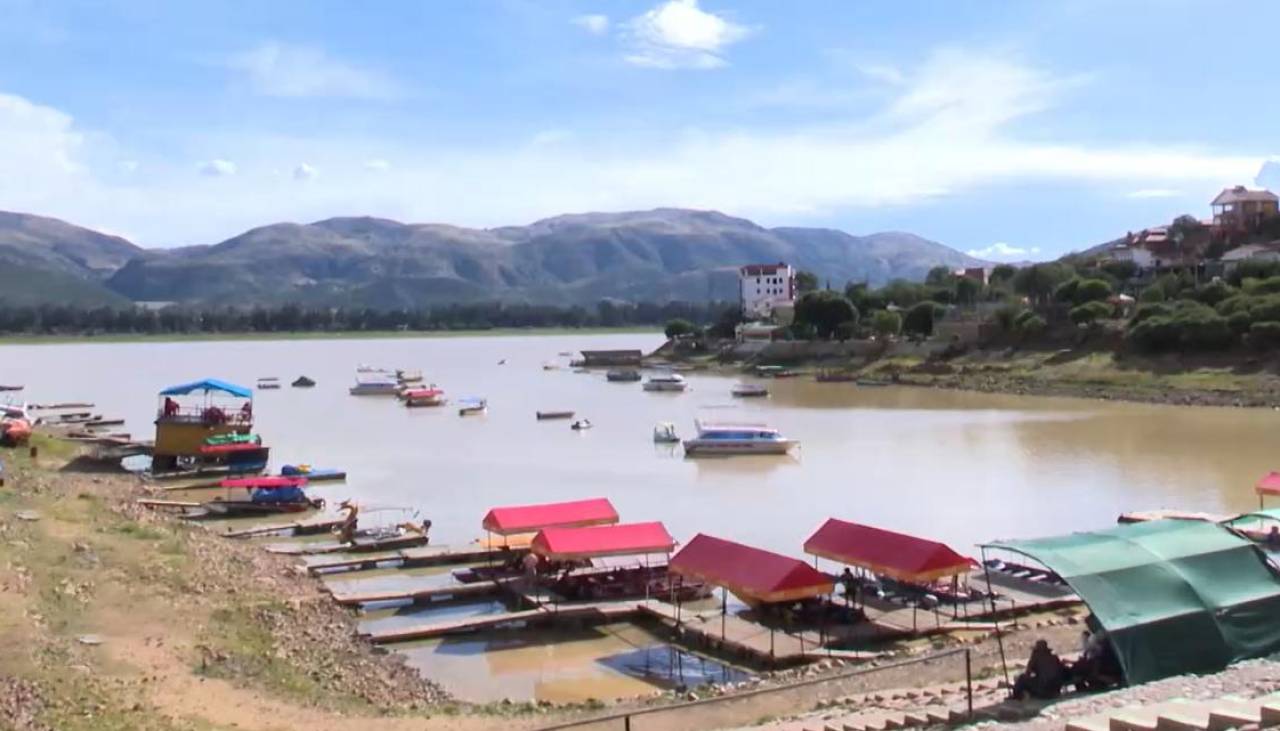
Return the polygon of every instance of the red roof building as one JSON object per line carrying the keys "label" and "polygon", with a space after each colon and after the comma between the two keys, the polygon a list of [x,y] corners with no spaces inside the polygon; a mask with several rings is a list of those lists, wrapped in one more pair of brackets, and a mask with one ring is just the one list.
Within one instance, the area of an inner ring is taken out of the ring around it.
{"label": "red roof building", "polygon": [[965,573],[977,566],[973,560],[959,554],[944,544],[904,534],[832,518],[822,525],[803,545],[806,553],[864,569],[876,574],[911,583],[928,583],[941,578]]}
{"label": "red roof building", "polygon": [[577,527],[616,524],[620,516],[606,497],[576,501],[495,508],[489,511],[482,520],[482,527],[487,531],[503,536],[526,533],[534,533],[545,528],[556,527]]}
{"label": "red roof building", "polygon": [[551,560],[576,560],[614,556],[668,553],[674,550],[675,542],[661,522],[640,523],[573,528],[546,528],[537,534],[531,544],[532,553]]}
{"label": "red roof building", "polygon": [[699,533],[670,560],[669,570],[684,577],[725,588],[748,604],[788,602],[830,594],[834,587],[831,579],[803,561],[753,547]]}

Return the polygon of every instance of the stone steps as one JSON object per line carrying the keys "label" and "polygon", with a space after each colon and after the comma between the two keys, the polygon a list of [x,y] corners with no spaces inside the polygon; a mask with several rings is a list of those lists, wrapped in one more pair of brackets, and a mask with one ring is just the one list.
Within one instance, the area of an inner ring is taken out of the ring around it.
{"label": "stone steps", "polygon": [[1280,694],[1270,696],[1248,699],[1227,697],[1209,701],[1176,700],[1152,705],[1121,708],[1090,716],[1073,719],[1066,722],[1064,731],[1226,731],[1246,726],[1259,727],[1280,727]]}

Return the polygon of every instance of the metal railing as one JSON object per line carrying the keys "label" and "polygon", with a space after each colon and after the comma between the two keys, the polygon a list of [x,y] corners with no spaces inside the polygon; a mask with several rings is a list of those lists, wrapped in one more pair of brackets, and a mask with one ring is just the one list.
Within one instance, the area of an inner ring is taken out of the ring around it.
{"label": "metal railing", "polygon": [[[668,705],[622,711],[540,727],[538,731],[557,731],[590,728],[631,730],[633,719],[666,714],[678,714],[771,696],[778,696],[819,685],[837,685],[845,681],[873,674],[936,661],[960,655],[964,655],[966,706],[969,717],[973,717],[973,680],[971,648],[958,648],[921,657],[908,659],[873,667],[862,667],[834,675],[807,679],[775,687],[757,688],[710,698],[682,702]],[[721,719],[718,723],[743,725],[755,723],[761,718],[759,710],[745,712],[741,718],[732,720]],[[793,708],[796,713],[803,709]],[[690,728],[700,728],[696,724]]]}

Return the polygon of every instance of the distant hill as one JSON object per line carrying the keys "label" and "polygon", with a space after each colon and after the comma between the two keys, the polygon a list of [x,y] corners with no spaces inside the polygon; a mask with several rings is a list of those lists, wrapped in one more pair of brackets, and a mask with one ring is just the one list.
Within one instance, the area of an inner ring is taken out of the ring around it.
{"label": "distant hill", "polygon": [[[309,224],[282,223],[256,228],[215,245],[169,250],[142,250],[118,239],[129,249],[104,247],[96,259],[83,252],[80,258],[100,264],[95,273],[114,265],[103,284],[112,291],[136,301],[283,302],[389,307],[494,299],[547,303],[592,303],[603,298],[651,301],[729,299],[737,297],[736,268],[742,264],[785,261],[837,286],[854,279],[879,284],[894,278],[921,279],[932,266],[973,266],[984,262],[915,235],[895,232],[856,236],[832,229],[771,228],[708,210],[658,209],[649,211],[563,215],[522,226],[473,229],[437,224],[406,224],[378,218],[333,218]],[[5,220],[0,218],[0,241],[5,240]],[[77,270],[89,278],[87,265]],[[94,233],[60,224],[83,234]]]}
{"label": "distant hill", "polygon": [[0,301],[18,304],[35,304],[46,302],[86,305],[127,303],[127,298],[107,288],[103,282],[132,258],[142,254],[143,250],[122,238],[104,234],[46,217],[0,211]]}

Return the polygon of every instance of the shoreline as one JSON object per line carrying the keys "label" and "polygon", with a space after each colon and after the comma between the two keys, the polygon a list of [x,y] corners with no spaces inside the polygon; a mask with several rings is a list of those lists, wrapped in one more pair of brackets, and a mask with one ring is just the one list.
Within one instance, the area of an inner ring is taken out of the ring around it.
{"label": "shoreline", "polygon": [[326,332],[297,331],[260,333],[169,333],[152,335],[144,334],[59,335],[0,335],[0,346],[76,344],[109,344],[211,342],[293,341],[306,340],[363,340],[418,339],[465,337],[553,336],[570,335],[649,334],[661,335],[661,326],[650,326],[595,327],[583,328],[555,327],[541,328],[502,328],[467,330],[394,331],[358,331]]}

